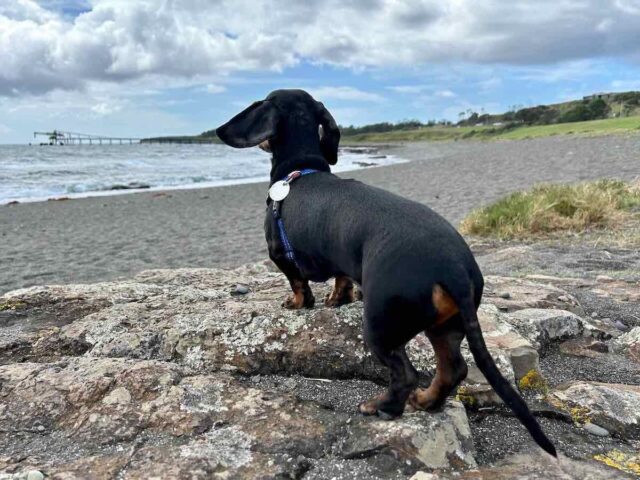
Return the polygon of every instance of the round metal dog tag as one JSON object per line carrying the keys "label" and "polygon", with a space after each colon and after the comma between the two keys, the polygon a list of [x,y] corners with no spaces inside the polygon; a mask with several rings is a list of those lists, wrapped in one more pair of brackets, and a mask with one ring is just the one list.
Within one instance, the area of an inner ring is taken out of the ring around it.
{"label": "round metal dog tag", "polygon": [[280,201],[287,197],[290,190],[290,185],[285,181],[278,181],[271,186],[269,190],[269,197],[274,201]]}

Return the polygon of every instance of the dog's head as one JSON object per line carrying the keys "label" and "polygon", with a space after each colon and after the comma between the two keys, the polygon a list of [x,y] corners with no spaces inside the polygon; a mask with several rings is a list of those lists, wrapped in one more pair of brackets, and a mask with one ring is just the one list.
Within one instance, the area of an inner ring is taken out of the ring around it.
{"label": "dog's head", "polygon": [[[336,164],[340,136],[340,132],[334,119],[322,103],[316,101],[304,90],[276,90],[268,95],[265,100],[256,102],[224,124],[216,129],[216,134],[224,143],[237,148],[244,148],[258,145],[274,154],[274,161],[287,159],[302,155],[320,155],[331,165]],[[318,133],[321,126],[322,134]]]}

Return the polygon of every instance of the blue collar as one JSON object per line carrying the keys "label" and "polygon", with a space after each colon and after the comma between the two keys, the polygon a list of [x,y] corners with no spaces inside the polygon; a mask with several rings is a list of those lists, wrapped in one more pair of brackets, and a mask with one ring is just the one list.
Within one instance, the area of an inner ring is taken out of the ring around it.
{"label": "blue collar", "polygon": [[[282,218],[280,214],[280,205],[283,200],[279,201],[272,201],[272,212],[278,228],[280,240],[284,250],[285,256],[288,260],[295,264],[299,271],[300,267],[296,259],[293,248],[286,233]],[[311,169],[305,169],[301,170],[297,170],[290,173],[281,180],[290,183],[303,176],[310,174],[319,172],[319,170]]]}
{"label": "blue collar", "polygon": [[319,172],[319,170],[311,169],[305,169],[301,170],[297,170],[290,173],[285,177],[282,180],[289,182],[289,183],[298,178],[306,175]]}

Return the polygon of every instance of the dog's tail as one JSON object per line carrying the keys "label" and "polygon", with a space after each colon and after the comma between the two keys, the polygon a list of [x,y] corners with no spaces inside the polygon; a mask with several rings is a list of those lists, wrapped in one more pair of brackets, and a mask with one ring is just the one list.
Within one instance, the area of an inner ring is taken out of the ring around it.
{"label": "dog's tail", "polygon": [[[504,402],[512,411],[529,432],[538,445],[547,452],[557,458],[556,450],[553,444],[545,434],[522,398],[501,374],[487,349],[478,320],[476,309],[471,293],[466,288],[450,290],[443,285],[448,292],[453,298],[459,309],[470,350],[479,369],[486,378],[494,390]],[[466,289],[466,293],[461,292]]]}

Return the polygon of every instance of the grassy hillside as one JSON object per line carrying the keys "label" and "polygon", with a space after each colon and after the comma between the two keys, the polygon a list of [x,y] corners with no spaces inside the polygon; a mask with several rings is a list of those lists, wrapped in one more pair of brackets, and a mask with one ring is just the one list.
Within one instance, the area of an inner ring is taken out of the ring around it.
{"label": "grassy hillside", "polygon": [[500,134],[497,138],[506,139],[514,139],[533,138],[546,136],[572,134],[589,135],[602,135],[635,132],[640,133],[640,116],[628,117],[567,123],[522,127]]}
{"label": "grassy hillside", "polygon": [[513,140],[571,134],[591,136],[626,133],[640,133],[640,116],[555,124],[526,126],[522,125],[460,127],[452,126],[445,126],[427,127],[411,130],[399,130],[387,132],[360,134],[343,137],[343,143],[364,143],[387,142],[480,139]]}
{"label": "grassy hillside", "polygon": [[[591,136],[640,132],[640,116],[544,125],[535,125],[529,126],[517,124],[511,124],[500,126],[437,126],[350,135],[343,135],[342,144],[429,141],[446,141],[472,139],[481,140],[513,140],[571,134]],[[221,143],[217,137],[210,135],[210,131],[204,134],[193,136],[183,136],[151,138],[143,140],[144,143],[150,142],[183,143]]]}
{"label": "grassy hillside", "polygon": [[[426,124],[416,120],[408,120],[394,124],[387,122],[358,126],[340,126],[345,143],[458,140],[463,139],[518,139],[567,134],[600,135],[638,131],[640,127],[640,92],[621,92],[619,93],[600,93],[577,100],[555,104],[521,108],[514,106],[507,112],[499,114],[479,114],[470,110],[460,112],[461,120],[454,126],[450,120],[430,121]],[[143,139],[142,143],[221,143],[212,129],[198,135],[190,136],[169,136]]]}

